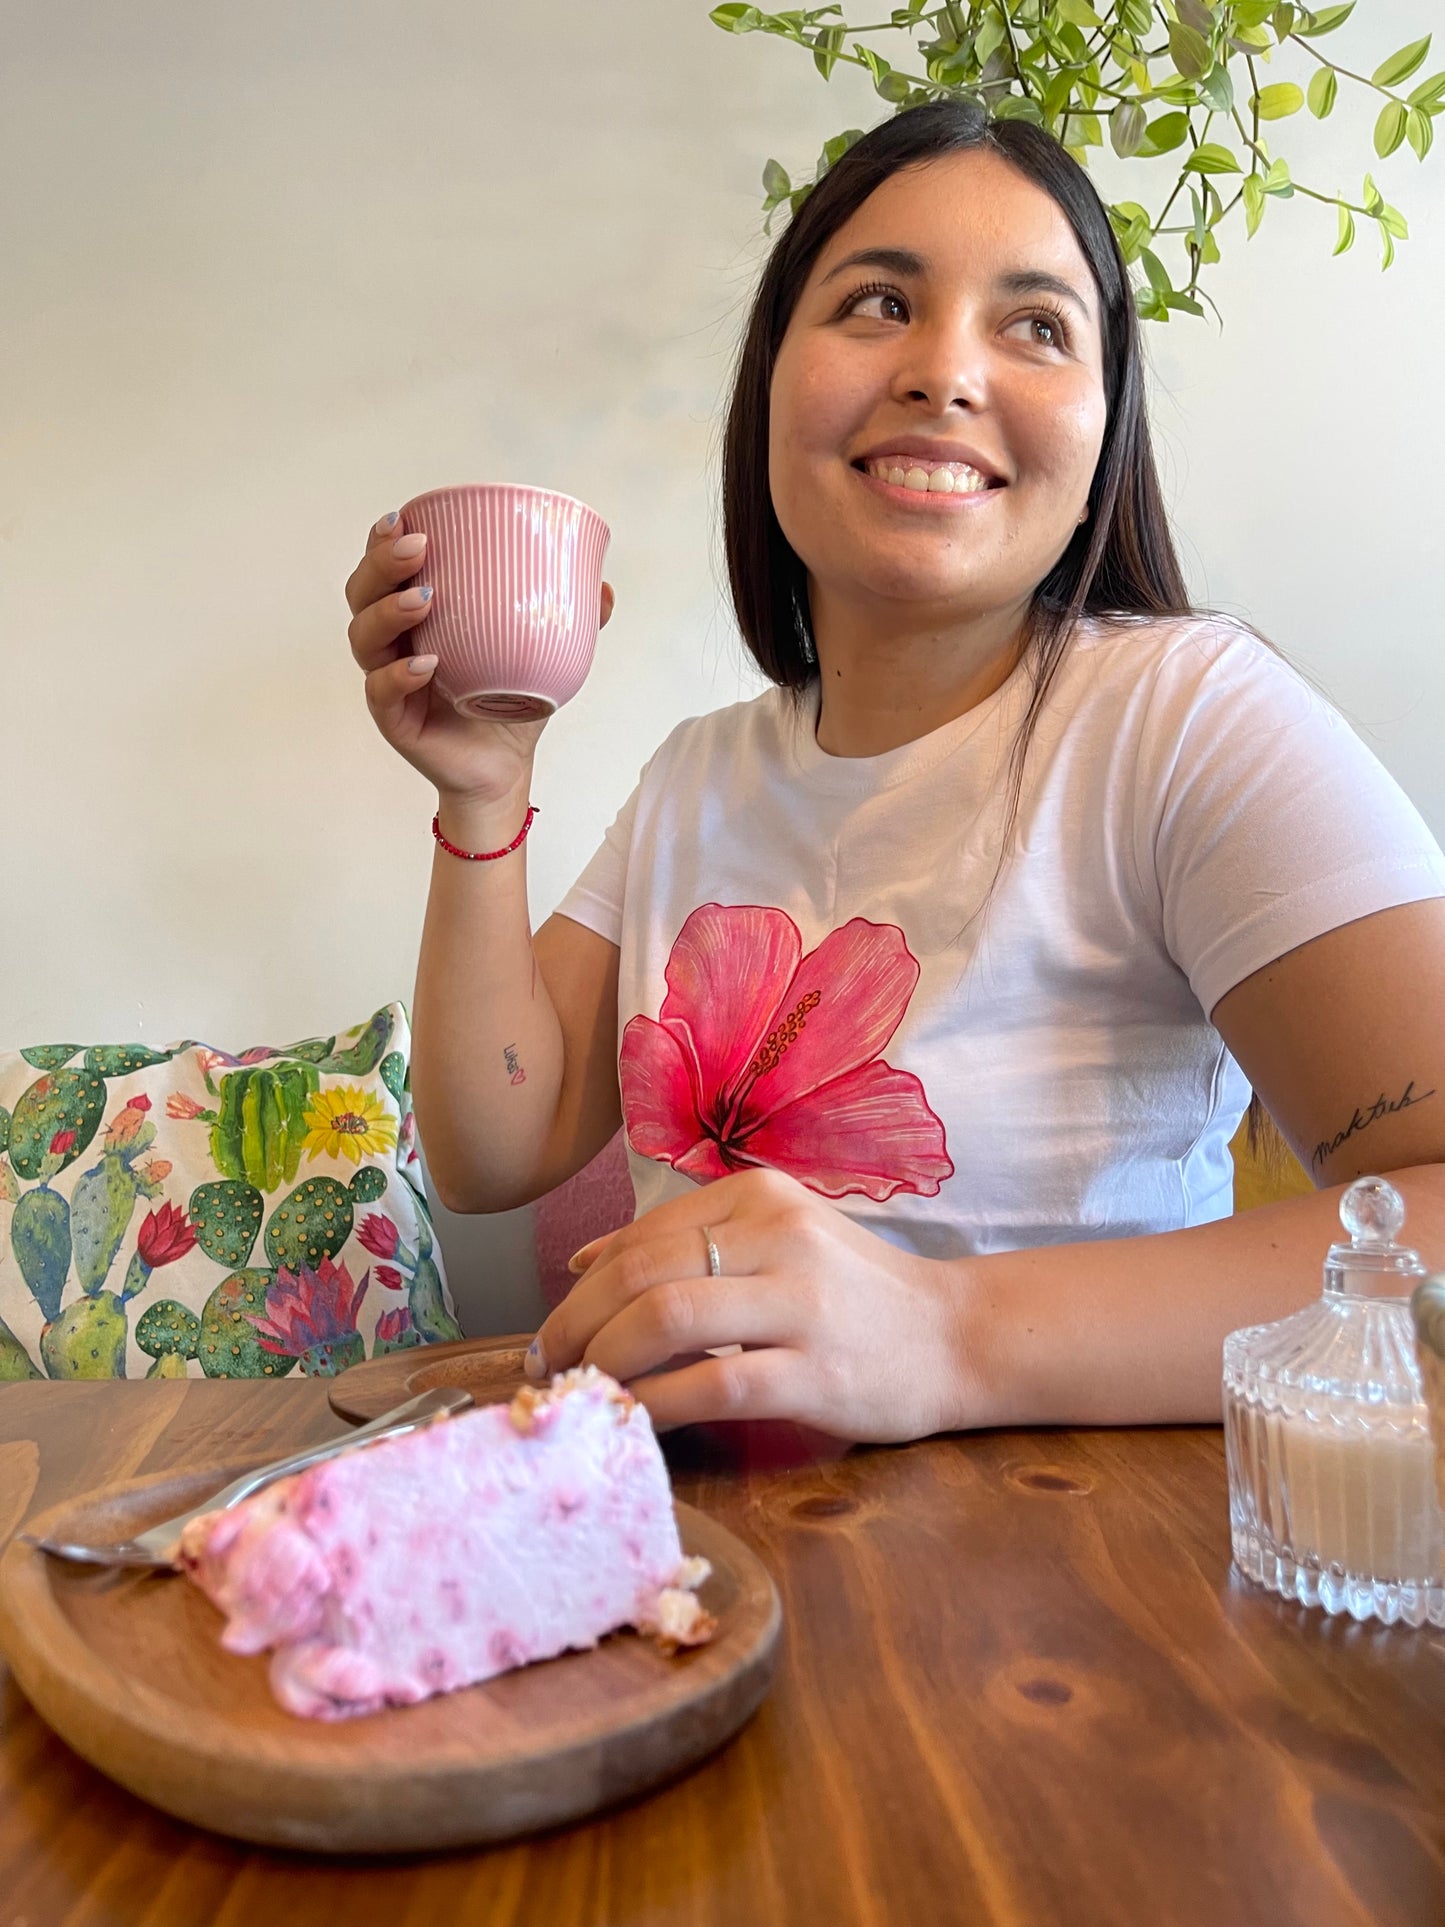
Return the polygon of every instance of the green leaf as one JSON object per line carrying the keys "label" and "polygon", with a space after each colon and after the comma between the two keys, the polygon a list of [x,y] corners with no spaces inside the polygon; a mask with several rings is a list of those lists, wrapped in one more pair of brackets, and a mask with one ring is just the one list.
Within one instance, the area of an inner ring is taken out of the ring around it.
{"label": "green leaf", "polygon": [[1214,17],[1209,8],[1200,0],[1176,0],[1176,11],[1179,21],[1207,38],[1212,32],[1215,24]]}
{"label": "green leaf", "polygon": [[1158,293],[1167,294],[1172,290],[1172,284],[1167,271],[1154,253],[1145,247],[1141,252],[1140,259],[1150,286]]}
{"label": "green leaf", "polygon": [[1413,106],[1407,110],[1407,137],[1418,159],[1423,160],[1433,144],[1433,122],[1427,113],[1421,108]]}
{"label": "green leaf", "polygon": [[1144,140],[1146,129],[1145,109],[1137,102],[1133,100],[1120,103],[1110,116],[1110,140],[1116,155],[1128,159],[1138,152]]}
{"label": "green leaf", "polygon": [[844,47],[844,28],[837,24],[819,30],[814,40],[814,63],[821,76],[826,80],[830,78]]}
{"label": "green leaf", "polygon": [[1309,84],[1307,98],[1309,110],[1315,118],[1322,120],[1329,115],[1335,104],[1338,91],[1338,81],[1334,68],[1322,67],[1317,69]]}
{"label": "green leaf", "polygon": [[1391,100],[1386,103],[1377,120],[1374,133],[1374,145],[1377,155],[1383,158],[1391,154],[1401,145],[1407,130],[1407,110],[1402,102]]}
{"label": "green leaf", "polygon": [[1243,198],[1246,214],[1247,233],[1251,239],[1259,227],[1266,203],[1266,196],[1261,178],[1256,174],[1251,174],[1243,181]]}
{"label": "green leaf", "polygon": [[1193,152],[1186,163],[1184,171],[1206,175],[1235,174],[1242,172],[1240,162],[1228,149],[1217,143],[1204,143]]}
{"label": "green leaf", "polygon": [[876,87],[892,70],[889,62],[881,57],[873,50],[860,42],[854,41],[853,50],[864,62]]}
{"label": "green leaf", "polygon": [[1253,98],[1253,104],[1262,120],[1271,121],[1288,117],[1300,111],[1305,106],[1305,94],[1299,86],[1293,83],[1279,83],[1264,87]]}
{"label": "green leaf", "polygon": [[1181,75],[1193,80],[1202,80],[1214,63],[1209,43],[1197,30],[1177,23],[1170,24],[1168,36],[1169,50]]}
{"label": "green leaf", "polygon": [[1275,12],[1277,0],[1236,0],[1230,12],[1235,31],[1257,29]]}
{"label": "green leaf", "polygon": [[1393,264],[1396,253],[1394,239],[1388,230],[1382,227],[1381,231],[1382,249],[1382,270],[1386,270]]}
{"label": "green leaf", "polygon": [[1338,238],[1333,253],[1336,257],[1345,252],[1353,245],[1356,230],[1353,215],[1347,207],[1341,204],[1338,210]]}
{"label": "green leaf", "polygon": [[1127,32],[1141,38],[1149,34],[1154,26],[1153,7],[1150,0],[1125,0],[1119,16]]}
{"label": "green leaf", "polygon": [[1043,113],[1037,102],[1030,97],[1010,94],[998,101],[994,109],[994,118],[1001,120],[1024,120],[1041,126],[1043,122]]}
{"label": "green leaf", "polygon": [[770,206],[775,206],[790,195],[792,186],[789,175],[775,159],[769,159],[765,164],[761,181]]}
{"label": "green leaf", "polygon": [[1164,297],[1167,308],[1172,311],[1183,312],[1199,318],[1203,317],[1204,311],[1200,302],[1186,292],[1170,290]]}
{"label": "green leaf", "polygon": [[1170,152],[1182,145],[1188,134],[1189,116],[1182,112],[1172,112],[1157,116],[1155,120],[1148,125],[1144,147],[1146,153],[1154,155]]}
{"label": "green leaf", "polygon": [[1263,185],[1265,193],[1282,198],[1292,198],[1294,191],[1290,170],[1286,161],[1281,158],[1272,162],[1264,178]]}
{"label": "green leaf", "polygon": [[1403,48],[1379,65],[1371,76],[1373,84],[1379,87],[1393,87],[1406,79],[1417,71],[1427,57],[1431,43],[1431,35],[1427,35]]}
{"label": "green leaf", "polygon": [[1432,76],[1417,86],[1408,97],[1411,104],[1423,107],[1428,107],[1445,99],[1445,70]]}
{"label": "green leaf", "polygon": [[901,105],[909,101],[912,91],[909,81],[901,74],[889,72],[876,85],[876,91],[884,100],[896,105]]}
{"label": "green leaf", "polygon": [[1235,92],[1232,77],[1225,66],[1221,64],[1214,67],[1200,85],[1200,93],[1212,110],[1221,113],[1231,113],[1235,103]]}
{"label": "green leaf", "polygon": [[1386,204],[1377,216],[1381,226],[1390,234],[1399,239],[1409,239],[1408,223],[1398,209]]}
{"label": "green leaf", "polygon": [[1281,44],[1288,39],[1293,32],[1298,15],[1298,9],[1293,4],[1284,4],[1276,7],[1271,19],[1271,23],[1277,39]]}
{"label": "green leaf", "polygon": [[827,140],[823,150],[823,161],[827,167],[833,167],[863,136],[863,130],[852,128]]}
{"label": "green leaf", "polygon": [[1302,17],[1295,30],[1298,35],[1310,38],[1320,37],[1338,28],[1354,11],[1355,0],[1349,0],[1349,4],[1331,6],[1308,13]]}
{"label": "green leaf", "polygon": [[726,31],[734,33],[744,33],[758,30],[762,24],[762,14],[756,6],[740,4],[724,4],[714,8],[710,15],[711,20]]}
{"label": "green leaf", "polygon": [[1098,28],[1103,24],[1099,16],[1087,0],[1056,0],[1053,11],[1061,21],[1084,28]]}

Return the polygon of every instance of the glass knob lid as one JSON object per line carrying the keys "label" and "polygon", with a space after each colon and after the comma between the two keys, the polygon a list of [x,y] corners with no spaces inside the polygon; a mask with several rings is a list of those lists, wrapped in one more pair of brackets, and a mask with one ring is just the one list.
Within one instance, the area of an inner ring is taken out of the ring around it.
{"label": "glass knob lid", "polygon": [[1375,1177],[1362,1177],[1350,1185],[1343,1194],[1339,1209],[1341,1222],[1354,1247],[1378,1247],[1391,1245],[1406,1220],[1404,1201],[1397,1190],[1386,1180]]}
{"label": "glass knob lid", "polygon": [[1326,1293],[1376,1297],[1409,1295],[1405,1280],[1423,1276],[1426,1270],[1417,1252],[1395,1241],[1405,1222],[1406,1210],[1402,1196],[1390,1182],[1377,1176],[1363,1176],[1348,1186],[1340,1200],[1339,1215],[1349,1242],[1331,1245],[1323,1270]]}

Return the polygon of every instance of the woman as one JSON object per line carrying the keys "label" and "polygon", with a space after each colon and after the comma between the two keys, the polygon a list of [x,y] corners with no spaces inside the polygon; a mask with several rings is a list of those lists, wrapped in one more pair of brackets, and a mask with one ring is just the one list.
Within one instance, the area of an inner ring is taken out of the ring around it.
{"label": "woman", "polygon": [[[522,843],[538,729],[463,720],[427,693],[434,659],[405,654],[421,540],[379,524],[348,587],[352,644],[381,733],[438,786],[440,834],[488,863],[437,852],[416,990],[414,1098],[435,1182],[454,1209],[494,1211],[532,1199],[583,1166],[624,1122],[640,1209],[636,1224],[578,1255],[579,1283],[538,1334],[534,1372],[591,1361],[631,1383],[661,1424],[729,1416],[788,1416],[854,1439],[899,1439],[982,1424],[1127,1423],[1217,1418],[1222,1336],[1312,1298],[1343,1185],[1365,1170],[1390,1172],[1408,1200],[1413,1242],[1445,1263],[1445,860],[1409,803],[1349,731],[1263,643],[1236,625],[1192,614],[1167,527],[1143,414],[1140,355],[1127,277],[1103,209],[1084,173],[1041,131],[949,102],[909,111],[872,131],[824,178],[773,250],[752,312],[729,414],[725,485],[729,569],[741,632],[775,689],[674,731],[562,908],[531,938]],[[1227,1145],[1253,1087],[1323,1190],[1233,1219]]]}

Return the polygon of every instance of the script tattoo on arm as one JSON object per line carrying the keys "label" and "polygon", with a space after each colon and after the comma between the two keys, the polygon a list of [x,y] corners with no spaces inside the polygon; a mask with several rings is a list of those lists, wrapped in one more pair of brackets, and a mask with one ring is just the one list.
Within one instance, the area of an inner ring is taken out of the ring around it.
{"label": "script tattoo on arm", "polygon": [[1391,1101],[1383,1091],[1367,1110],[1355,1109],[1348,1125],[1334,1134],[1332,1138],[1318,1142],[1313,1151],[1312,1162],[1317,1169],[1349,1139],[1383,1117],[1411,1108],[1436,1094],[1434,1089],[1423,1092],[1416,1092],[1413,1078],[1398,1098]]}
{"label": "script tattoo on arm", "polygon": [[526,1071],[520,1064],[516,1045],[507,1045],[503,1052],[506,1068],[510,1076],[510,1081],[514,1086],[526,1082]]}

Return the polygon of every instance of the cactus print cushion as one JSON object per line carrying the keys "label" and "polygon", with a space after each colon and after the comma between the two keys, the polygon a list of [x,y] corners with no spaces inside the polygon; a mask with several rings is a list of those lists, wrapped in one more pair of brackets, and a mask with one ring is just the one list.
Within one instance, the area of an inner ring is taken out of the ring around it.
{"label": "cactus print cushion", "polygon": [[370,1355],[460,1337],[422,1189],[410,1097],[408,1023],[396,1003],[344,1033],[232,1054],[187,1040],[174,1046],[45,1044],[0,1057],[0,1379],[141,1376],[282,1377],[294,1371],[330,1376]]}

